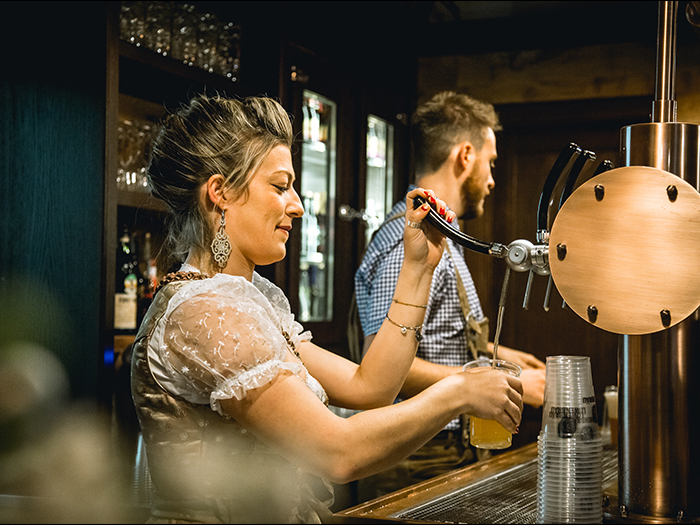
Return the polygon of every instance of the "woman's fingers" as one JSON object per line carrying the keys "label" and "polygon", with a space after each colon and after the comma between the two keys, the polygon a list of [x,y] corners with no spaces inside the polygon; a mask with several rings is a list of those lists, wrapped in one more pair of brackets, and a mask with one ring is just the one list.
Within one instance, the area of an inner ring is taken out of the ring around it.
{"label": "woman's fingers", "polygon": [[477,367],[466,372],[472,375],[473,379],[478,381],[477,392],[481,392],[484,397],[483,403],[484,416],[476,415],[497,421],[505,428],[514,434],[521,421],[523,404],[522,397],[522,383],[519,378],[494,370],[489,367]]}
{"label": "woman's fingers", "polygon": [[[417,188],[408,193],[407,211],[406,215],[408,227],[416,228],[416,224],[421,224],[423,220],[427,215],[432,207],[436,210],[438,214],[446,220],[451,223],[456,219],[456,214],[448,210],[446,204],[443,200],[438,198],[432,190],[420,188]],[[415,209],[413,207],[413,199],[417,196],[422,196],[427,202]]]}

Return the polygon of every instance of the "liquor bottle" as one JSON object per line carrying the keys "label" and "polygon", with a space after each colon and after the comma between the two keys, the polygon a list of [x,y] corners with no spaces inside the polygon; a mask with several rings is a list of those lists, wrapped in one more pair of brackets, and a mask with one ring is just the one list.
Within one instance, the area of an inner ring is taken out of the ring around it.
{"label": "liquor bottle", "polygon": [[117,246],[115,280],[115,307],[114,328],[116,334],[135,334],[137,328],[138,314],[138,296],[139,286],[143,286],[144,280],[138,266],[138,259],[136,255],[135,245],[127,227],[124,227]]}
{"label": "liquor bottle", "polygon": [[142,273],[143,277],[143,285],[138,290],[137,323],[139,327],[152,302],[155,289],[157,285],[157,272],[154,260],[151,253],[151,232],[145,232],[144,237],[143,248],[140,252],[142,267],[146,270]]}

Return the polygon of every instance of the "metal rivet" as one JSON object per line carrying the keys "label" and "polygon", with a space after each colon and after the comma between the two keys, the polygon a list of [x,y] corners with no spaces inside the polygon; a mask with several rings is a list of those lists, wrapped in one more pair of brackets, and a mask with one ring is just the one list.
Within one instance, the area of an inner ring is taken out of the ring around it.
{"label": "metal rivet", "polygon": [[603,185],[599,184],[598,184],[596,185],[595,185],[594,189],[596,200],[601,201],[604,197],[605,189]]}
{"label": "metal rivet", "polygon": [[620,515],[623,517],[627,517],[628,514],[627,507],[623,505],[622,504],[619,508]]}
{"label": "metal rivet", "polygon": [[587,309],[588,318],[590,323],[595,323],[597,319],[598,310],[597,309],[594,305],[589,305]]}
{"label": "metal rivet", "polygon": [[563,244],[559,243],[556,248],[557,248],[557,255],[559,260],[562,261],[566,256],[567,252],[567,248],[565,244]]}
{"label": "metal rivet", "polygon": [[678,190],[676,186],[674,185],[669,185],[666,189],[668,197],[671,202],[675,202],[677,198],[678,194]]}
{"label": "metal rivet", "polygon": [[666,327],[670,326],[671,320],[671,314],[669,310],[667,309],[662,309],[660,313],[661,320],[663,325]]}

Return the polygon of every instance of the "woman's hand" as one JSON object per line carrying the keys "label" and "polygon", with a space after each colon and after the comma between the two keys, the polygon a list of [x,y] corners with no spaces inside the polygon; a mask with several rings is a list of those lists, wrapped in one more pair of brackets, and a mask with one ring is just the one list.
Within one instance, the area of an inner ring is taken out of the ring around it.
{"label": "woman's hand", "polygon": [[523,387],[520,379],[507,373],[487,367],[478,367],[453,375],[464,382],[466,386],[460,390],[465,394],[466,412],[471,415],[485,419],[495,420],[512,433],[516,433],[521,420],[523,405]]}
{"label": "woman's hand", "polygon": [[[405,261],[428,266],[432,271],[441,259],[444,247],[444,236],[436,230],[423,222],[430,210],[430,203],[434,205],[437,212],[446,220],[451,223],[456,219],[455,213],[447,210],[445,202],[437,198],[432,190],[417,188],[408,193],[406,199],[407,208],[404,235]],[[414,210],[413,200],[416,196],[423,196],[428,202]]]}

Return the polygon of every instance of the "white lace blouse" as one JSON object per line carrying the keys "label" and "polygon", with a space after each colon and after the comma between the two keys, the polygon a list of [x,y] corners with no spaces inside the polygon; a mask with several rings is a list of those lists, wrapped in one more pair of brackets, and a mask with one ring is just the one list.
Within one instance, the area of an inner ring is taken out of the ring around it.
{"label": "white lace blouse", "polygon": [[149,343],[148,356],[152,372],[160,384],[171,393],[197,404],[210,404],[211,408],[224,416],[220,403],[222,399],[244,399],[250,390],[263,386],[273,380],[281,370],[288,370],[301,379],[321,401],[328,405],[328,398],[323,388],[292,352],[284,334],[295,347],[311,338],[311,334],[295,321],[287,299],[281,289],[255,272],[251,283],[243,277],[217,274],[212,278],[187,282],[172,298],[163,317],[158,321]]}

